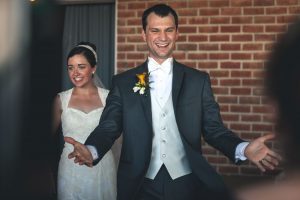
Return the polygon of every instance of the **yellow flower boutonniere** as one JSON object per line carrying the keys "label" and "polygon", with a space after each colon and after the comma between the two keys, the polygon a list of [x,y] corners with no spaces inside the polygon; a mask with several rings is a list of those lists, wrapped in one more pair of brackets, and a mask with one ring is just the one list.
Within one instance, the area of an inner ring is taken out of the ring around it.
{"label": "yellow flower boutonniere", "polygon": [[146,90],[150,88],[149,83],[149,77],[150,73],[148,73],[144,72],[140,74],[136,74],[136,75],[138,81],[133,88],[134,93],[139,92],[140,95],[144,95],[146,91]]}

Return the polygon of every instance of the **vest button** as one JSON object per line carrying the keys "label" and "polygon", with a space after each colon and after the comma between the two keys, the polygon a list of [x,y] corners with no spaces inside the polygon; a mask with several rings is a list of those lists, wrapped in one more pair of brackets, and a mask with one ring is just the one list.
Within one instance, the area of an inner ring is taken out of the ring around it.
{"label": "vest button", "polygon": [[166,154],[162,154],[162,157],[165,158],[166,156]]}
{"label": "vest button", "polygon": [[164,126],[160,128],[162,129],[160,130],[166,130],[166,127]]}

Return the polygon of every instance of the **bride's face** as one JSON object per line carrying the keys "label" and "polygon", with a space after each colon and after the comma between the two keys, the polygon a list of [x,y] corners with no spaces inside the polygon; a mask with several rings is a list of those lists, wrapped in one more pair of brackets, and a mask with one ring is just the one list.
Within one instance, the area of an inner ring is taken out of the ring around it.
{"label": "bride's face", "polygon": [[69,77],[71,81],[74,85],[76,87],[82,87],[84,86],[92,83],[92,76],[96,69],[95,67],[91,67],[90,63],[88,61],[84,56],[80,54],[76,54],[68,59],[68,64],[67,66]]}

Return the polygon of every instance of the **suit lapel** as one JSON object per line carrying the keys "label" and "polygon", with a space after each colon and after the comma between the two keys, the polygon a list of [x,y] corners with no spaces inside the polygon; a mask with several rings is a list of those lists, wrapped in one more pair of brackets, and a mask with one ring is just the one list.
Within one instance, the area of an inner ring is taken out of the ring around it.
{"label": "suit lapel", "polygon": [[[150,126],[152,127],[152,120],[151,103],[151,96],[150,89],[147,89],[144,95],[137,94],[141,100],[142,106],[145,113],[145,115]],[[145,61],[139,68],[138,66],[137,73],[140,74],[144,72],[147,72],[148,74],[148,69],[147,65],[148,61]]]}
{"label": "suit lapel", "polygon": [[172,89],[172,95],[173,105],[175,113],[176,115],[177,106],[180,90],[181,89],[184,76],[184,72],[181,66],[177,63],[175,59],[174,58],[173,65],[173,72]]}

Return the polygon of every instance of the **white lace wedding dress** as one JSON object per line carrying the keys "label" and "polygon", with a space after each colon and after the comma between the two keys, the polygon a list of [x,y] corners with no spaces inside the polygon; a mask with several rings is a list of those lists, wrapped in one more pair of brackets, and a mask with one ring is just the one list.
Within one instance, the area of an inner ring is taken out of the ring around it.
{"label": "white lace wedding dress", "polygon": [[[73,146],[67,143],[65,143],[59,164],[58,173],[58,200],[116,200],[116,167],[114,158],[111,150],[107,153],[99,163],[91,168],[84,165],[81,166],[73,162],[73,159],[68,159],[68,154],[73,151]],[[62,125],[63,135],[71,137],[80,142],[84,143],[89,134],[95,129],[99,122],[103,107],[93,110],[88,113],[72,108],[68,107],[69,102],[73,89],[72,89],[59,93],[62,105],[62,113],[61,117]],[[98,93],[103,104],[105,104],[105,100],[109,91],[98,87]]]}

